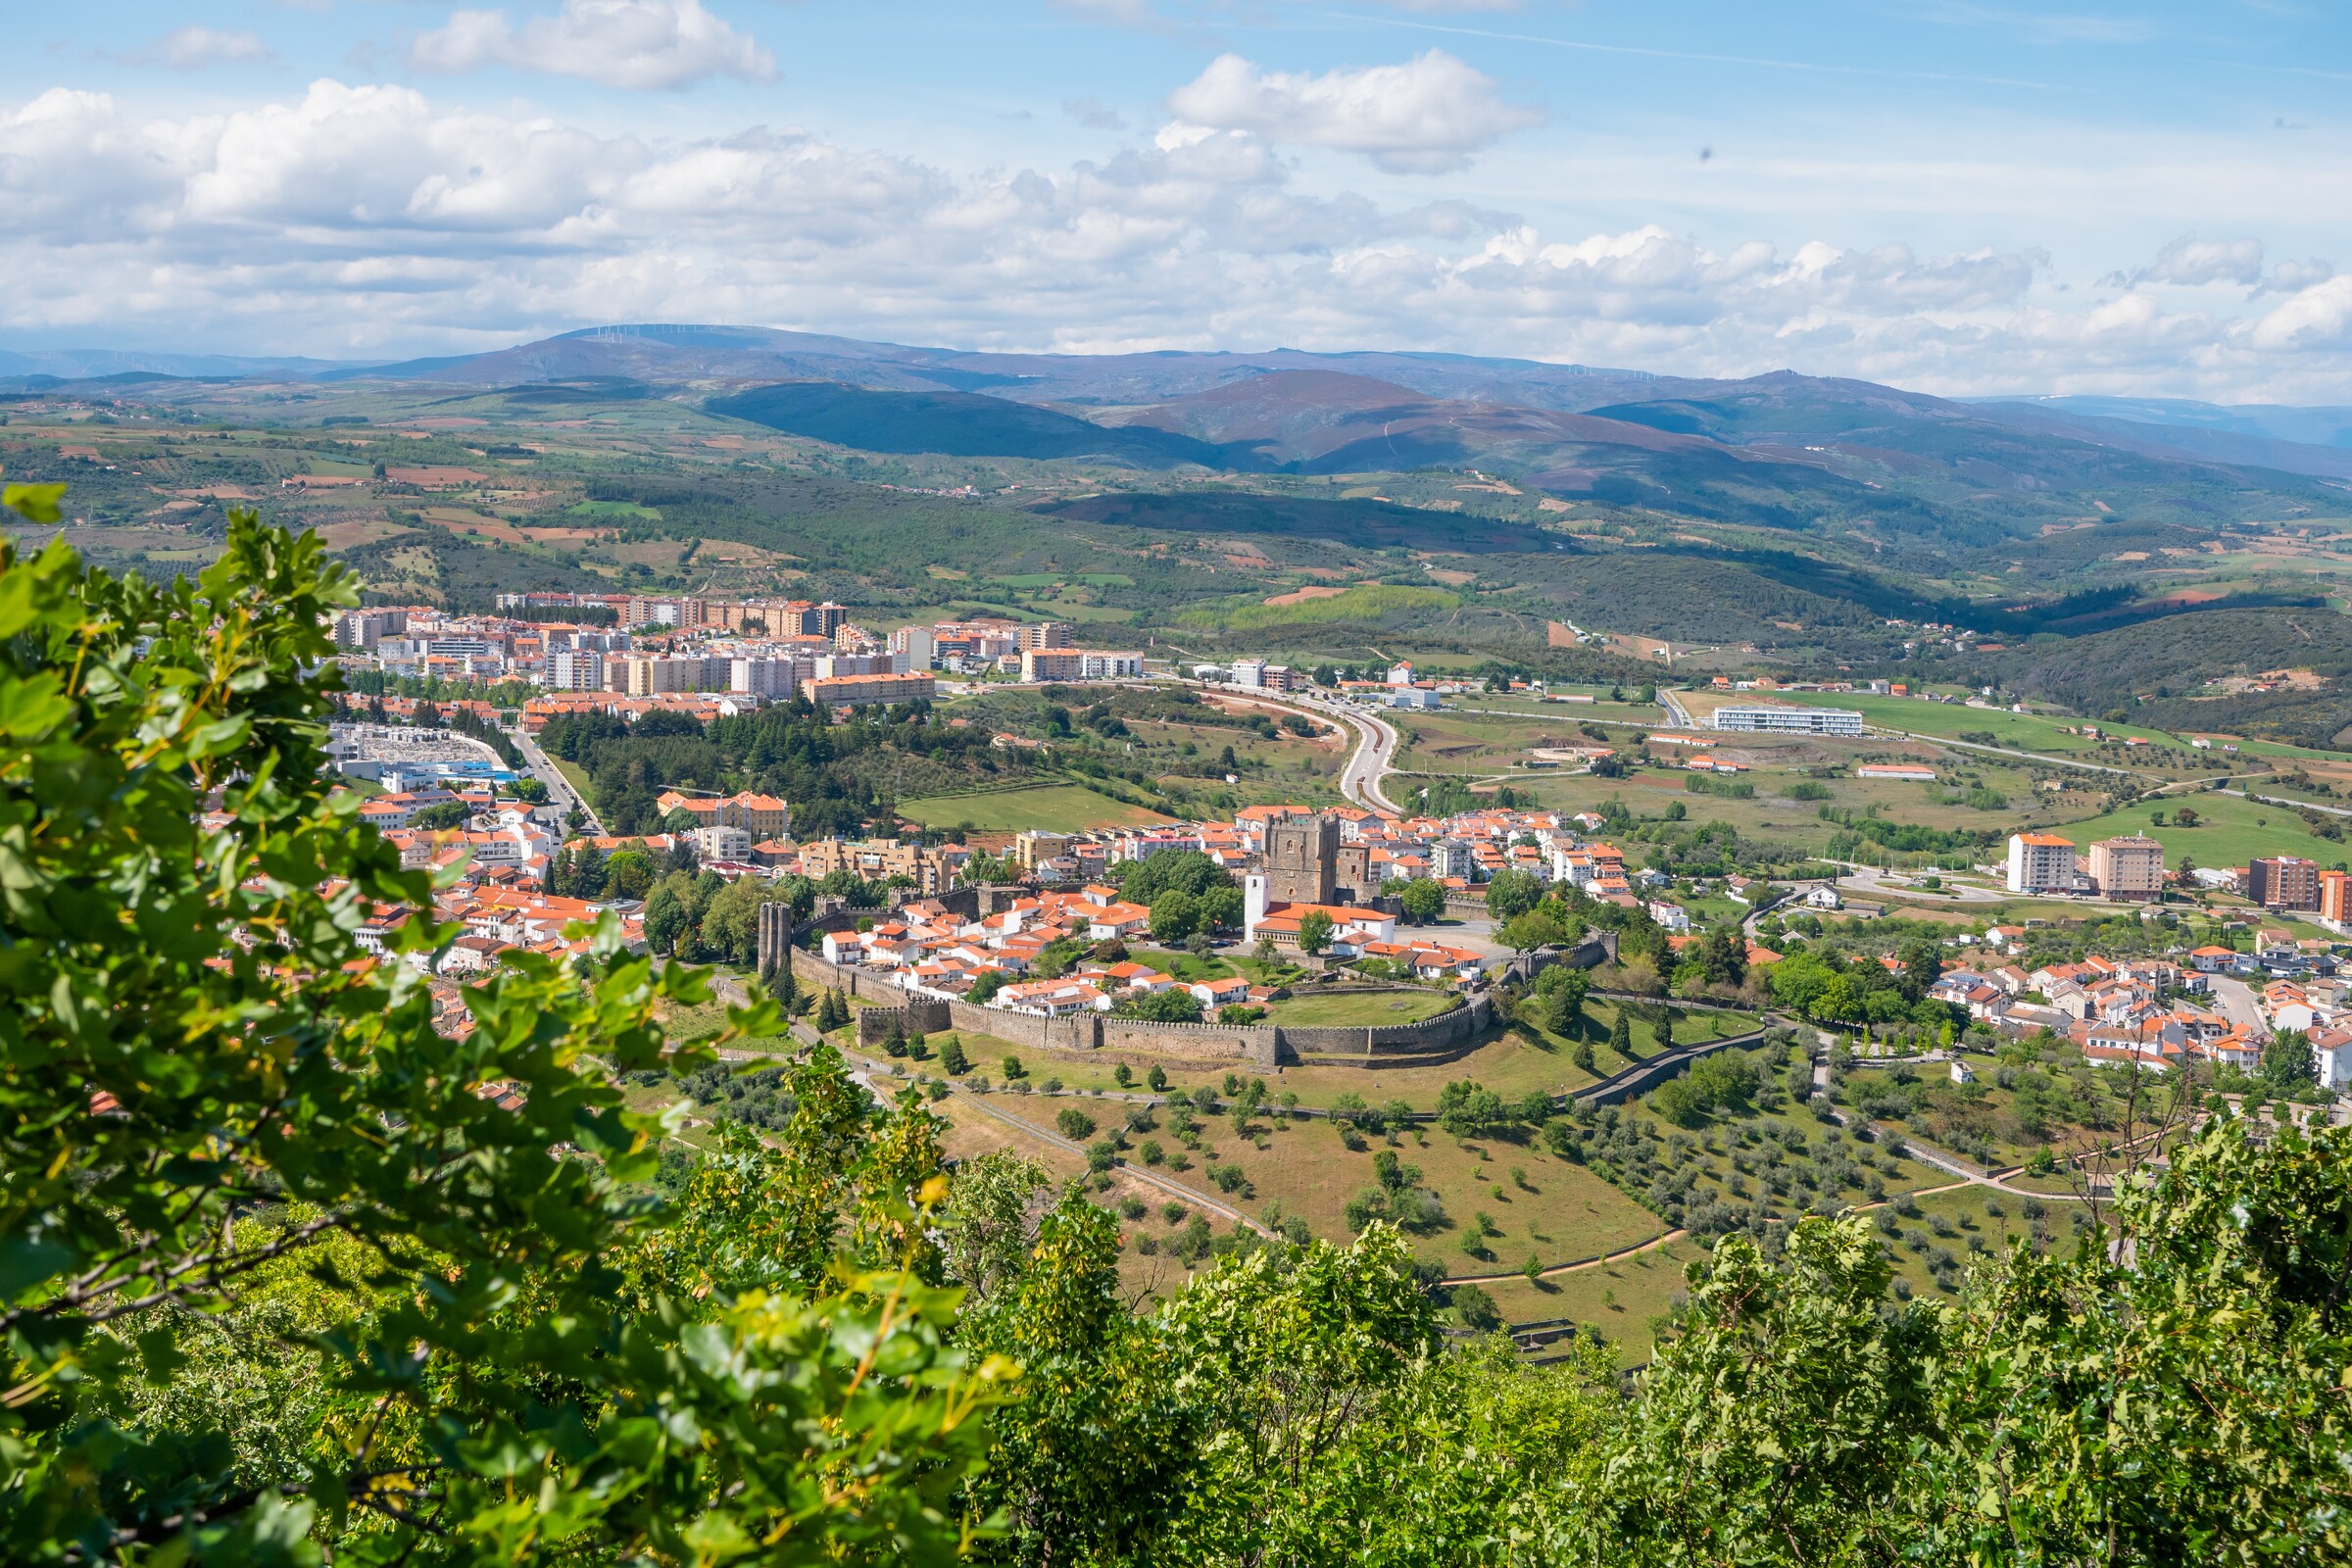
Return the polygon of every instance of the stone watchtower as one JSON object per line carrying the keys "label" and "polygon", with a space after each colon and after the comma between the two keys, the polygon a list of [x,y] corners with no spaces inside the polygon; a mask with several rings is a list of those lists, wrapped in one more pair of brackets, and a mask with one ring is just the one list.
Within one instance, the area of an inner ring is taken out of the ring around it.
{"label": "stone watchtower", "polygon": [[757,909],[757,975],[762,983],[769,982],[788,965],[795,929],[791,904],[782,902],[760,904]]}
{"label": "stone watchtower", "polygon": [[1340,845],[1340,826],[1335,817],[1319,814],[1311,817],[1286,820],[1268,828],[1264,859],[1269,900],[1276,904],[1332,904],[1337,886],[1337,861]]}

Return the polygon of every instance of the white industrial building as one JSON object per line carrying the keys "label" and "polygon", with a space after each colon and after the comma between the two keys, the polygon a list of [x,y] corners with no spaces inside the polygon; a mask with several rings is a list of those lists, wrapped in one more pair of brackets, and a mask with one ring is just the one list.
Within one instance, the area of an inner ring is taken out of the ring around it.
{"label": "white industrial building", "polygon": [[1720,707],[1712,716],[1712,727],[1716,730],[1832,735],[1860,737],[1864,732],[1861,713],[1846,710],[1769,705]]}

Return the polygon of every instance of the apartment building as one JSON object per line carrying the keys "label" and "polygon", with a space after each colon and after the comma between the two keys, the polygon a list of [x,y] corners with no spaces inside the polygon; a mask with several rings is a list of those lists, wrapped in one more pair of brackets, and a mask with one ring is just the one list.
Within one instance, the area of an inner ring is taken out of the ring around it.
{"label": "apartment building", "polygon": [[800,855],[803,873],[817,881],[839,869],[871,881],[884,881],[894,877],[905,877],[925,897],[948,891],[962,853],[887,838],[862,841],[822,840],[801,845]]}
{"label": "apartment building", "polygon": [[1298,680],[1296,672],[1287,666],[1258,660],[1236,661],[1231,667],[1232,684],[1240,688],[1259,690],[1288,691],[1298,689]]}
{"label": "apartment building", "polygon": [[936,680],[930,672],[901,674],[879,673],[857,675],[819,676],[807,683],[807,694],[810,702],[820,708],[927,700],[936,696]]}
{"label": "apartment building", "polygon": [[2015,834],[2010,838],[2006,887],[2012,893],[2073,892],[2078,867],[2075,843],[2060,836],[2043,833]]}
{"label": "apartment building", "polygon": [[2318,911],[2322,918],[2341,925],[2352,919],[2352,873],[2330,870],[2320,872],[2320,896]]}
{"label": "apartment building", "polygon": [[2247,896],[2265,908],[2318,911],[2321,907],[2320,867],[2315,860],[2292,857],[2251,858],[2248,863]]}
{"label": "apartment building", "polygon": [[932,667],[936,656],[932,631],[928,628],[912,625],[900,628],[891,634],[889,645],[896,672],[905,673],[919,671]]}
{"label": "apartment building", "polygon": [[606,689],[633,696],[650,696],[726,689],[730,661],[694,655],[657,655],[632,653],[606,660]]}
{"label": "apartment building", "polygon": [[703,861],[746,862],[750,860],[755,840],[753,835],[742,827],[722,823],[713,823],[696,828],[691,837]]}
{"label": "apartment building", "polygon": [[2096,842],[2090,847],[2089,876],[2103,898],[2119,900],[2152,900],[2159,896],[2164,878],[2163,847],[2158,840],[2135,834]]}
{"label": "apartment building", "polygon": [[893,656],[887,653],[837,653],[817,658],[814,662],[814,677],[819,679],[896,673]]}
{"label": "apartment building", "polygon": [[346,651],[372,650],[388,635],[406,632],[410,612],[405,609],[377,608],[345,611],[335,617],[334,636],[338,647]]}
{"label": "apartment building", "polygon": [[797,684],[797,662],[790,659],[749,657],[729,660],[727,690],[774,700],[786,699],[793,695]]}
{"label": "apartment building", "polygon": [[1067,623],[1048,621],[1039,623],[1015,625],[1011,630],[1016,649],[1024,652],[1033,649],[1066,649],[1074,646],[1073,628]]}
{"label": "apartment building", "polygon": [[1099,680],[1141,677],[1144,672],[1144,657],[1141,652],[1029,648],[1024,648],[1021,655],[1021,680],[1029,681]]}
{"label": "apartment building", "polygon": [[556,651],[547,657],[544,685],[551,690],[569,691],[594,691],[606,689],[606,655],[595,649],[564,648]]}
{"label": "apartment building", "polygon": [[790,837],[790,807],[779,797],[749,792],[727,797],[690,797],[673,790],[657,797],[656,807],[664,816],[682,808],[698,818],[698,827],[715,825],[742,829],[753,843]]}

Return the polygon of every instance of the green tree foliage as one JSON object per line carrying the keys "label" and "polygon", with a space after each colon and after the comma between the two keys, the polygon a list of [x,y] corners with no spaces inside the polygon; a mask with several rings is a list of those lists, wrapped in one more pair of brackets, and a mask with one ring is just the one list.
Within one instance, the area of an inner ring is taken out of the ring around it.
{"label": "green tree foliage", "polygon": [[1330,916],[1318,908],[1311,908],[1300,918],[1298,936],[1298,948],[1310,956],[1318,956],[1330,946],[1335,926]]}
{"label": "green tree foliage", "polygon": [[1543,882],[1533,872],[1511,866],[1495,873],[1486,886],[1486,900],[1491,916],[1497,922],[1506,922],[1535,908],[1544,894]]}
{"label": "green tree foliage", "polygon": [[[954,1301],[882,1247],[792,1295],[640,1296],[625,1283],[657,1230],[642,1185],[658,1173],[659,1121],[627,1111],[609,1072],[710,1063],[712,1045],[781,1027],[770,1005],[732,1009],[719,1036],[665,1046],[655,1010],[707,999],[697,976],[625,955],[607,925],[586,975],[525,954],[466,995],[473,1028],[448,1037],[407,962],[372,963],[352,933],[373,900],[413,911],[387,941],[394,956],[438,946],[428,893],[323,774],[325,614],[356,597],[319,544],[236,514],[215,564],[163,588],[91,570],[60,543],[28,561],[0,545],[0,833],[12,847],[0,913],[10,992],[0,1088],[0,1320],[8,1331],[0,1435],[0,1538],[11,1560],[307,1561],[335,1542],[337,1561],[528,1559],[555,1549],[598,1558],[691,1557],[791,1529],[804,1559],[946,1561],[962,1535],[955,1490],[980,1457],[985,1391],[946,1340]],[[287,1400],[232,1401],[226,1393],[256,1384],[286,1389]],[[11,488],[10,505],[41,521],[51,498]],[[894,1193],[903,1231],[923,1223]]]}
{"label": "green tree foliage", "polygon": [[[733,1082],[717,1049],[781,1030],[772,1003],[733,1008],[712,1036],[666,1039],[659,1019],[709,1004],[698,972],[625,953],[607,923],[578,966],[520,954],[463,996],[472,1027],[445,1033],[405,956],[439,945],[429,893],[322,776],[321,614],[351,596],[316,544],[236,516],[219,564],[167,589],[91,573],[62,545],[0,567],[0,1553],[10,1563],[468,1565],[1243,1565],[2155,1564],[2345,1561],[2352,1553],[2352,1336],[2343,1297],[2352,1269],[2352,1130],[2210,1124],[2088,1213],[2078,1242],[1987,1255],[1945,1300],[1890,1301],[1887,1249],[1865,1216],[1717,1235],[1643,1372],[1621,1383],[1612,1350],[1575,1342],[1556,1366],[1524,1366],[1504,1339],[1449,1349],[1398,1225],[1444,1225],[1414,1167],[1379,1150],[1350,1247],[1231,1230],[1170,1202],[1160,1246],[1194,1271],[1134,1311],[1120,1281],[1121,1219],[1011,1154],[981,1154],[945,1173],[941,1123],[912,1090],[880,1103],[829,1046],[759,1067],[766,1124],[719,1117],[695,1157],[622,1099],[622,1081]],[[1602,1160],[1625,1128],[1461,1084],[1441,1104],[1459,1124]],[[1762,1089],[1708,1058],[1680,1082],[1725,1106]],[[377,903],[405,909],[380,962],[352,934]],[[1240,1127],[1264,1092],[1234,1074],[1223,1091]],[[54,496],[9,492],[30,521],[54,521]],[[1498,1318],[1457,1287],[1462,1321]]]}
{"label": "green tree foliage", "polygon": [[1446,892],[1444,884],[1433,878],[1417,878],[1405,883],[1398,895],[1403,914],[1413,923],[1425,925],[1439,921],[1445,913]]}
{"label": "green tree foliage", "polygon": [[1214,889],[1235,887],[1232,876],[1207,856],[1200,851],[1163,850],[1113,868],[1111,873],[1125,901],[1154,907],[1162,895],[1176,891],[1196,900]]}
{"label": "green tree foliage", "polygon": [[2308,1034],[2302,1031],[2279,1030],[2274,1033],[2262,1052],[2259,1070],[2262,1081],[2274,1091],[2290,1092],[2313,1083],[2316,1076],[2315,1059]]}
{"label": "green tree foliage", "polygon": [[1190,991],[1178,987],[1154,993],[1135,994],[1122,999],[1111,1009],[1114,1016],[1172,1023],[1200,1022],[1201,1015],[1201,1004]]}
{"label": "green tree foliage", "polygon": [[625,849],[613,853],[605,860],[605,883],[602,891],[607,898],[636,900],[644,898],[653,886],[656,870],[652,858],[641,850]]}
{"label": "green tree foliage", "polygon": [[1537,948],[1557,944],[1567,940],[1567,934],[1560,923],[1540,909],[1530,909],[1503,922],[1494,934],[1501,943],[1523,954]]}
{"label": "green tree foliage", "polygon": [[1180,890],[1169,889],[1159,893],[1150,906],[1150,929],[1152,940],[1168,948],[1180,945],[1201,925],[1200,904],[1194,896]]}

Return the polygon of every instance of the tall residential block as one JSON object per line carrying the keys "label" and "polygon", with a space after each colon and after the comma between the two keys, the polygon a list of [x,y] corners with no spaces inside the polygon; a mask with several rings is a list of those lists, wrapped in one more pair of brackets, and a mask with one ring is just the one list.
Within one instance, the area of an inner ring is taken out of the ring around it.
{"label": "tall residential block", "polygon": [[2248,898],[2267,908],[2285,910],[2320,910],[2320,867],[2315,860],[2292,857],[2251,858],[2248,863]]}
{"label": "tall residential block", "polygon": [[2152,900],[2160,894],[2164,876],[2163,846],[2150,837],[2135,834],[2096,842],[2090,847],[2089,875],[2103,897],[2116,900]]}
{"label": "tall residential block", "polygon": [[2076,845],[2071,841],[2051,833],[2025,833],[2010,837],[2006,885],[2012,893],[2072,892],[2077,870]]}

